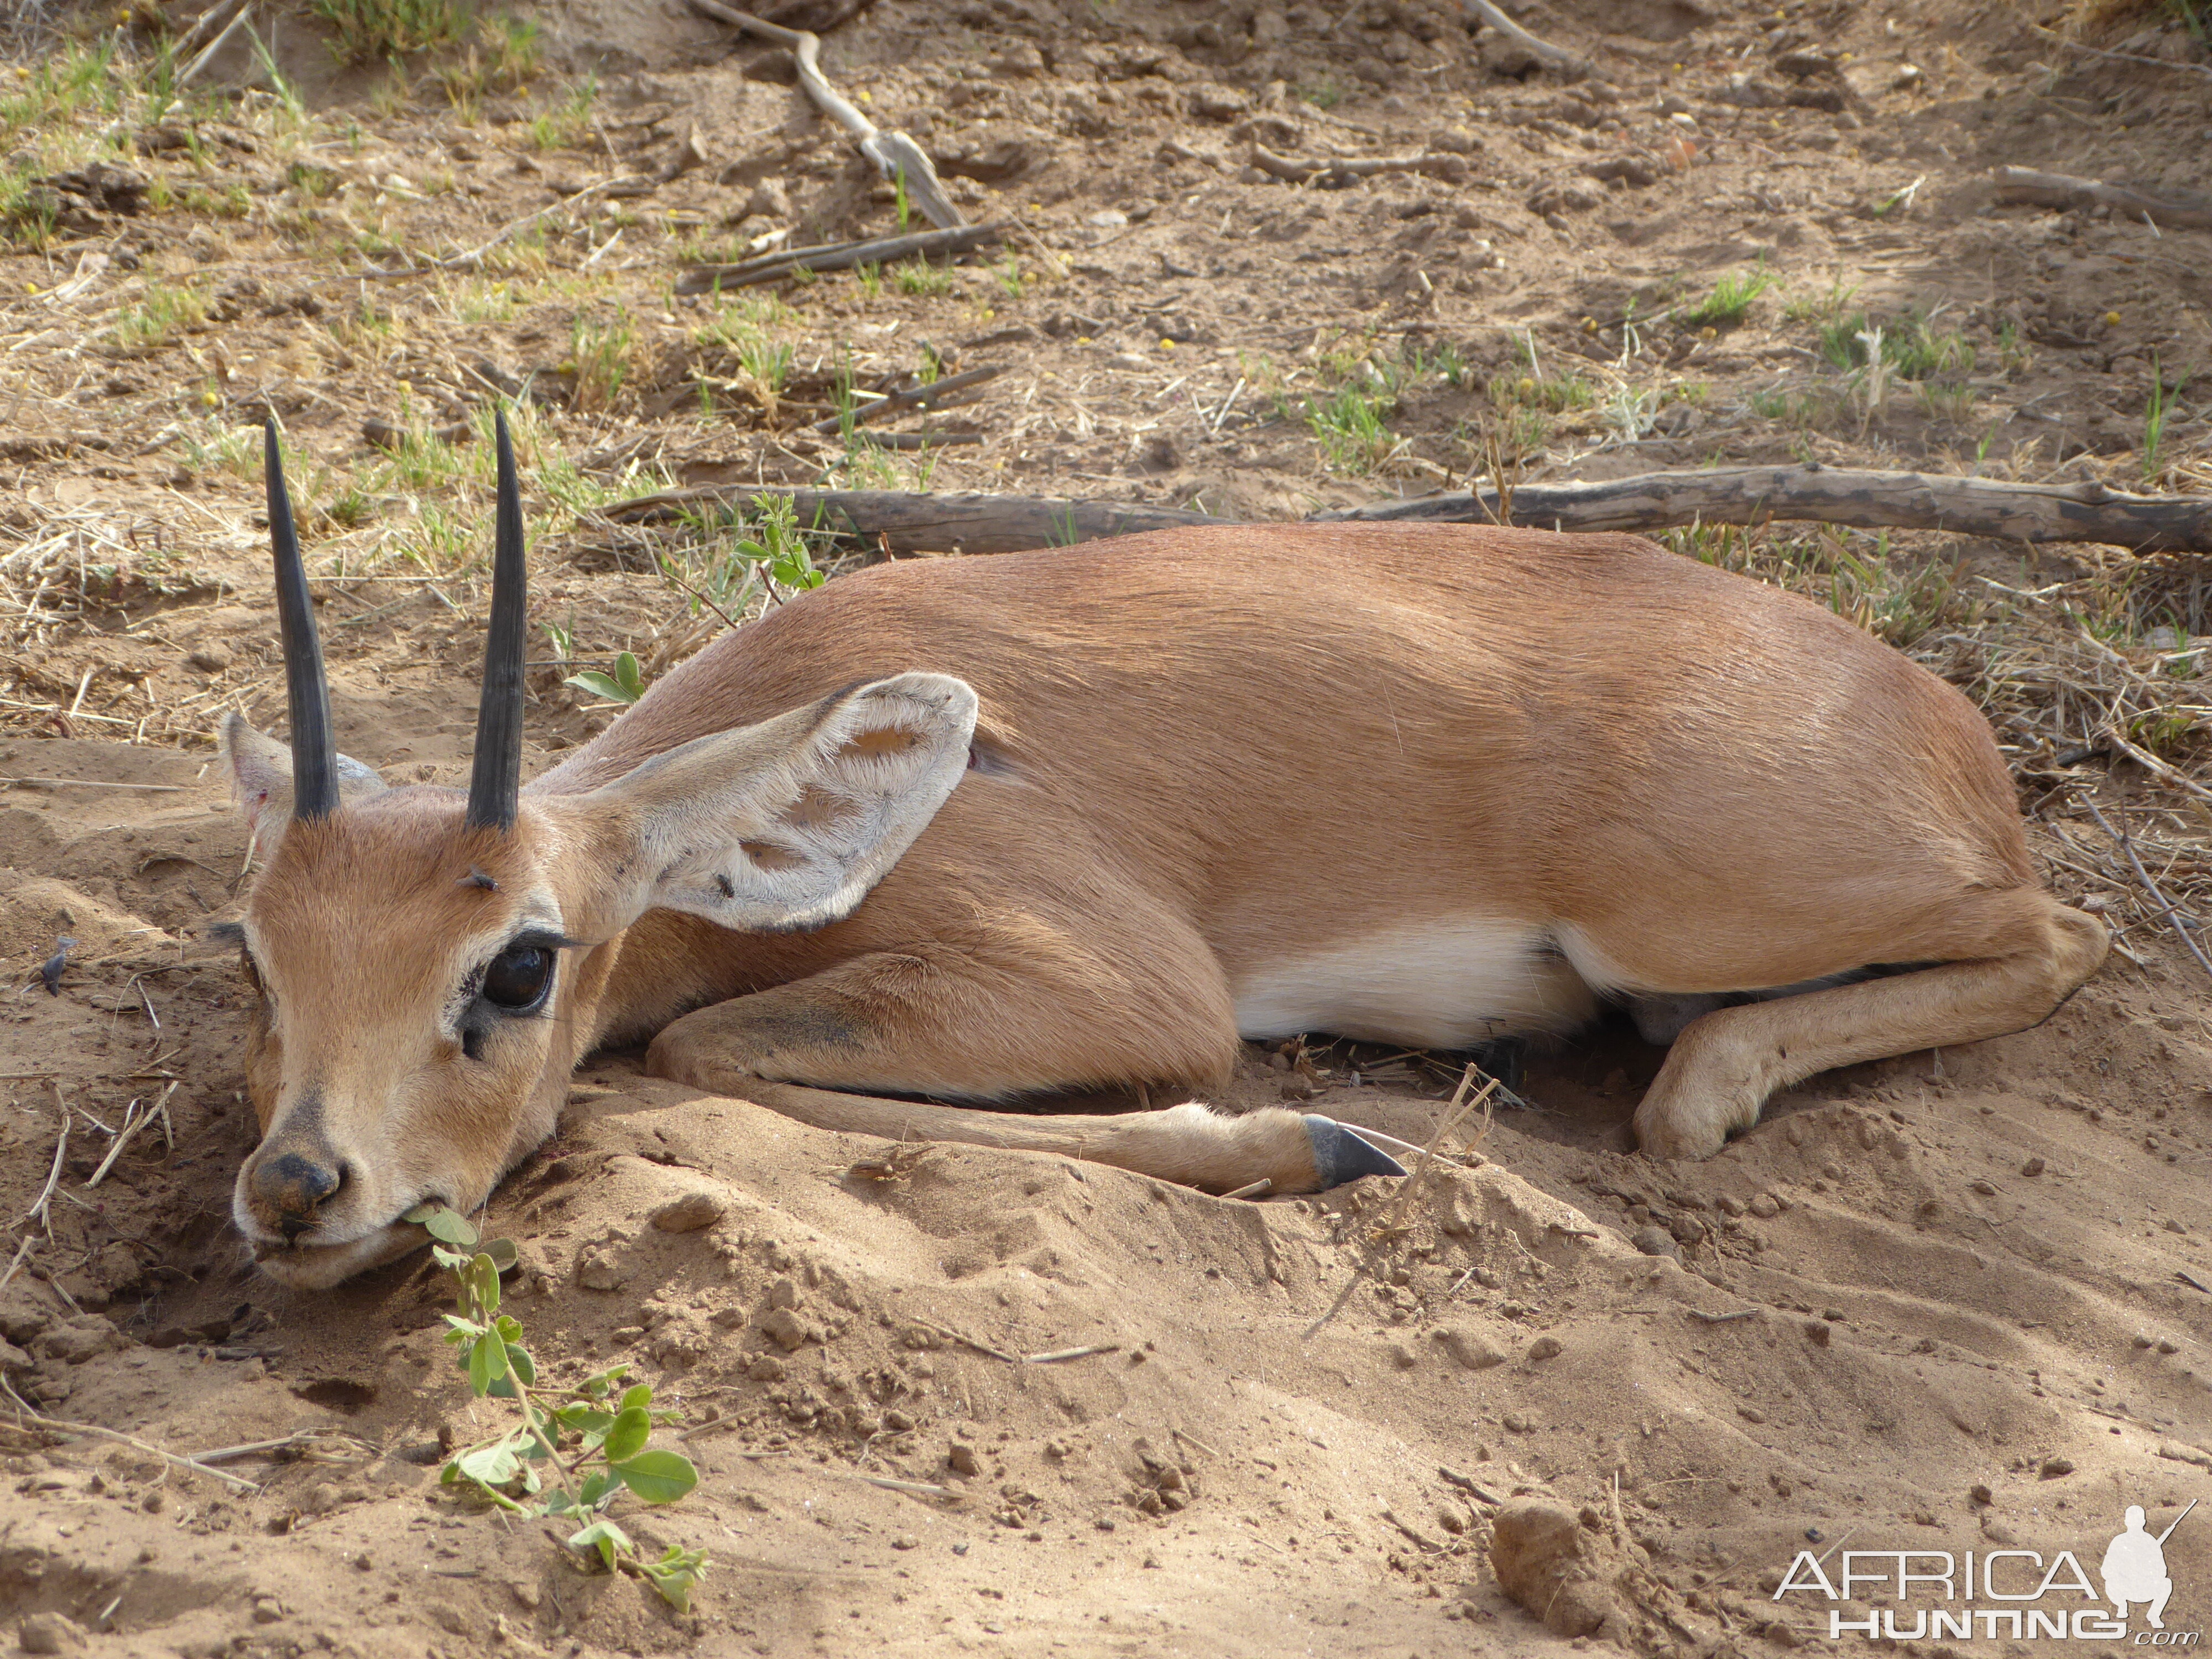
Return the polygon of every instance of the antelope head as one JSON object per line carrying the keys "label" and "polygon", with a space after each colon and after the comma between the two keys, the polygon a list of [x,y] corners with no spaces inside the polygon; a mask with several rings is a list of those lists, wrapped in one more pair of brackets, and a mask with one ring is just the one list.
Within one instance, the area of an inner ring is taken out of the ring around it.
{"label": "antelope head", "polygon": [[504,416],[497,422],[498,492],[492,605],[470,790],[392,786],[334,749],[322,659],[272,421],[266,439],[267,488],[292,739],[289,748],[231,715],[222,744],[262,865],[239,929],[245,970],[258,997],[246,1058],[247,1083],[263,1135],[235,1182],[233,1217],[266,1272],[296,1288],[323,1288],[418,1247],[427,1236],[400,1218],[428,1200],[471,1211],[553,1127],[621,932],[650,907],[687,910],[740,931],[817,927],[846,916],[912,842],[962,776],[976,710],[973,690],[951,677],[915,672],[849,689],[813,706],[669,748],[593,790],[522,799],[520,790],[526,623],[524,520]]}

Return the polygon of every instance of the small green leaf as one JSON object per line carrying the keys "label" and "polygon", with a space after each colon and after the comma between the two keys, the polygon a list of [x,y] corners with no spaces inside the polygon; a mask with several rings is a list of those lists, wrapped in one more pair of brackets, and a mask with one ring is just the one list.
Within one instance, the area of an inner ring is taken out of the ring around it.
{"label": "small green leaf", "polygon": [[696,1470],[688,1459],[671,1450],[650,1448],[612,1466],[624,1485],[646,1504],[659,1504],[677,1501],[691,1491],[697,1482]]}
{"label": "small green leaf", "polygon": [[631,1407],[650,1407],[652,1397],[652,1390],[649,1385],[641,1383],[629,1388],[622,1395],[618,1409],[627,1410]]}
{"label": "small green leaf", "polygon": [[431,1251],[432,1260],[439,1267],[449,1270],[456,1270],[464,1266],[469,1258],[465,1252],[450,1250],[434,1243]]}
{"label": "small green leaf", "polygon": [[495,1381],[488,1392],[494,1396],[504,1398],[518,1398],[517,1382],[526,1388],[535,1385],[534,1360],[526,1347],[510,1341],[504,1344],[510,1374]]}
{"label": "small green leaf", "polygon": [[635,702],[638,694],[602,672],[587,669],[568,678],[562,683],[573,685],[611,702],[627,703]]}
{"label": "small green leaf", "polygon": [[495,1382],[507,1376],[508,1369],[507,1352],[496,1331],[487,1331],[474,1345],[470,1352],[468,1370],[472,1392],[479,1397],[486,1395]]}
{"label": "small green leaf", "polygon": [[707,1561],[703,1549],[687,1550],[672,1545],[658,1562],[634,1561],[632,1565],[679,1613],[689,1613],[689,1592],[702,1575]]}
{"label": "small green leaf", "polygon": [[477,1230],[463,1215],[448,1208],[425,1205],[410,1211],[404,1218],[424,1225],[433,1237],[448,1244],[464,1247],[474,1247],[479,1239]]}
{"label": "small green leaf", "polygon": [[595,1507],[611,1492],[616,1490],[620,1484],[617,1476],[603,1468],[586,1478],[580,1489],[580,1500],[586,1508]]}
{"label": "small green leaf", "polygon": [[625,1362],[586,1378],[576,1386],[575,1392],[596,1399],[604,1397],[627,1376],[630,1368]]}
{"label": "small green leaf", "polygon": [[543,1506],[543,1512],[550,1516],[569,1512],[576,1507],[576,1501],[566,1490],[556,1489],[546,1499]]}
{"label": "small green leaf", "polygon": [[610,1464],[620,1464],[641,1451],[650,1437],[652,1427],[649,1413],[641,1407],[627,1407],[617,1413],[604,1441],[605,1453]]}
{"label": "small green leaf", "polygon": [[496,1441],[471,1449],[454,1461],[454,1466],[465,1478],[487,1486],[500,1486],[512,1480],[520,1471],[520,1465],[512,1446],[505,1441]]}
{"label": "small green leaf", "polygon": [[487,1317],[498,1308],[501,1294],[497,1267],[488,1254],[477,1253],[459,1273],[463,1292]]}
{"label": "small green leaf", "polygon": [[482,1248],[491,1258],[499,1273],[504,1274],[514,1270],[519,1264],[519,1249],[512,1239],[501,1238],[485,1242]]}
{"label": "small green leaf", "polygon": [[625,694],[625,701],[634,702],[642,696],[645,687],[639,662],[634,653],[626,651],[617,654],[614,678]]}
{"label": "small green leaf", "polygon": [[632,1547],[627,1535],[612,1522],[601,1518],[585,1528],[568,1540],[568,1547],[580,1552],[596,1549],[605,1568],[611,1571],[614,1570],[617,1551],[629,1552]]}

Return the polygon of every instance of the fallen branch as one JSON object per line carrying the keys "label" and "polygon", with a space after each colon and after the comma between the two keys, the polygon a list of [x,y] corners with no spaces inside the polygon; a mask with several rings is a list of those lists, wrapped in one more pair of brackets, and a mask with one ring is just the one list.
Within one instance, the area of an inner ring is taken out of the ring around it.
{"label": "fallen branch", "polygon": [[847,269],[863,264],[887,264],[897,259],[966,252],[1001,240],[1006,226],[994,223],[785,250],[738,264],[700,265],[687,270],[674,284],[678,295],[702,294],[782,280],[802,270],[815,273]]}
{"label": "fallen branch", "polygon": [[887,181],[901,184],[909,199],[930,223],[945,230],[964,227],[969,222],[945,194],[932,161],[918,143],[904,131],[884,132],[830,86],[818,66],[819,37],[810,32],[788,29],[712,0],[690,0],[693,9],[702,15],[793,48],[799,79],[807,94],[825,116],[855,137],[858,148]]}
{"label": "fallen branch", "polygon": [[1261,171],[1291,183],[1317,182],[1324,187],[1335,187],[1362,179],[1389,173],[1414,173],[1455,180],[1464,178],[1470,169],[1466,157],[1450,152],[1404,156],[1317,160],[1283,156],[1255,143],[1253,148],[1253,165]]}
{"label": "fallen branch", "polygon": [[[172,83],[173,91],[180,94],[201,73],[248,18],[251,6],[243,0],[234,7],[226,0],[198,21],[173,51],[171,61],[174,64],[199,42],[204,27],[213,31],[213,36],[182,70],[177,73]],[[181,100],[173,100],[159,112],[165,116],[177,107]],[[214,21],[221,17],[219,28]]]}
{"label": "fallen branch", "polygon": [[1504,509],[1496,491],[1448,494],[1377,503],[1319,517],[1332,520],[1495,523],[1504,511],[1514,524],[1566,530],[1643,532],[1695,523],[1759,525],[1778,520],[1809,520],[1864,528],[1914,528],[2026,542],[2093,542],[2148,551],[2212,551],[2212,496],[2131,495],[2094,483],[2045,485],[1901,472],[1832,469],[1816,466],[1757,466],[1643,474],[1601,483],[1521,483]]}
{"label": "fallen branch", "polygon": [[1563,68],[1587,68],[1585,61],[1576,53],[1548,43],[1516,23],[1488,0],[1467,0],[1468,8],[1481,21],[1547,63]]}
{"label": "fallen branch", "polygon": [[2000,167],[1994,171],[1998,201],[2007,203],[2028,203],[2061,208],[2080,208],[2101,205],[2131,217],[2144,216],[2160,225],[2184,228],[2212,229],[2212,206],[2166,202],[2127,187],[2095,179],[2013,167]]}
{"label": "fallen branch", "polygon": [[218,3],[210,8],[173,41],[171,48],[171,63],[182,61],[200,50],[217,33],[225,31],[244,9],[246,0],[218,0]]}
{"label": "fallen branch", "polygon": [[1004,373],[1003,366],[983,366],[961,373],[923,386],[892,392],[869,404],[855,404],[850,411],[816,422],[812,429],[822,434],[837,434],[848,423],[858,425],[902,410],[926,410],[937,406],[947,394],[983,384]]}
{"label": "fallen branch", "polygon": [[849,532],[875,544],[879,536],[893,553],[962,551],[985,555],[1053,546],[1145,531],[1218,522],[1200,513],[1137,504],[957,493],[939,495],[911,492],[695,488],[666,491],[612,505],[605,515],[618,524],[675,520],[702,504],[716,504],[743,512],[762,494],[790,500],[800,525]]}
{"label": "fallen branch", "polygon": [[[2212,551],[2212,496],[2142,495],[2113,491],[2100,484],[2042,485],[1918,474],[1793,466],[1762,466],[1659,472],[1595,483],[1522,483],[1504,499],[1495,489],[1389,501],[1317,516],[1315,521],[1504,522],[1566,531],[1643,532],[1693,523],[1747,525],[1801,520],[1865,528],[1917,528],[2014,541],[2096,543],[2149,551]],[[989,495],[769,489],[766,493],[791,499],[801,521],[887,542],[891,552],[1003,553],[1153,530],[1237,522],[1184,509],[1132,503]],[[611,506],[605,516],[618,524],[674,520],[702,502],[744,507],[762,490],[704,488],[665,491]]]}

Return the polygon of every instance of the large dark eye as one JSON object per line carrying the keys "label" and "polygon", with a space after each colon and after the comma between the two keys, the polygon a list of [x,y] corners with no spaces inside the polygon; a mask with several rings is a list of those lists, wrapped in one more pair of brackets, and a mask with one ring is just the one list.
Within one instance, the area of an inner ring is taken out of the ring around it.
{"label": "large dark eye", "polygon": [[493,959],[485,969],[480,990],[484,1000],[501,1008],[520,1012],[535,1007],[544,997],[551,981],[556,953],[542,946],[523,946],[507,951]]}

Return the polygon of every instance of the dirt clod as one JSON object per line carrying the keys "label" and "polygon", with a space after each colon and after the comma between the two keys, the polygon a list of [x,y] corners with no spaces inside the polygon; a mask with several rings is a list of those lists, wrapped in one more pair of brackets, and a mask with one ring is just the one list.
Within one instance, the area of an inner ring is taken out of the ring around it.
{"label": "dirt clod", "polygon": [[1576,1513],[1557,1504],[1521,1499],[1502,1508],[1492,1522],[1490,1563],[1499,1584],[1514,1601],[1558,1635],[1571,1638],[1589,1636],[1620,1620],[1620,1579],[1632,1565],[1630,1551],[1599,1529],[1584,1525]]}
{"label": "dirt clod", "polygon": [[689,1192],[653,1210],[650,1218],[653,1226],[667,1233],[684,1233],[710,1227],[720,1222],[726,1212],[726,1204],[718,1194],[702,1189]]}

